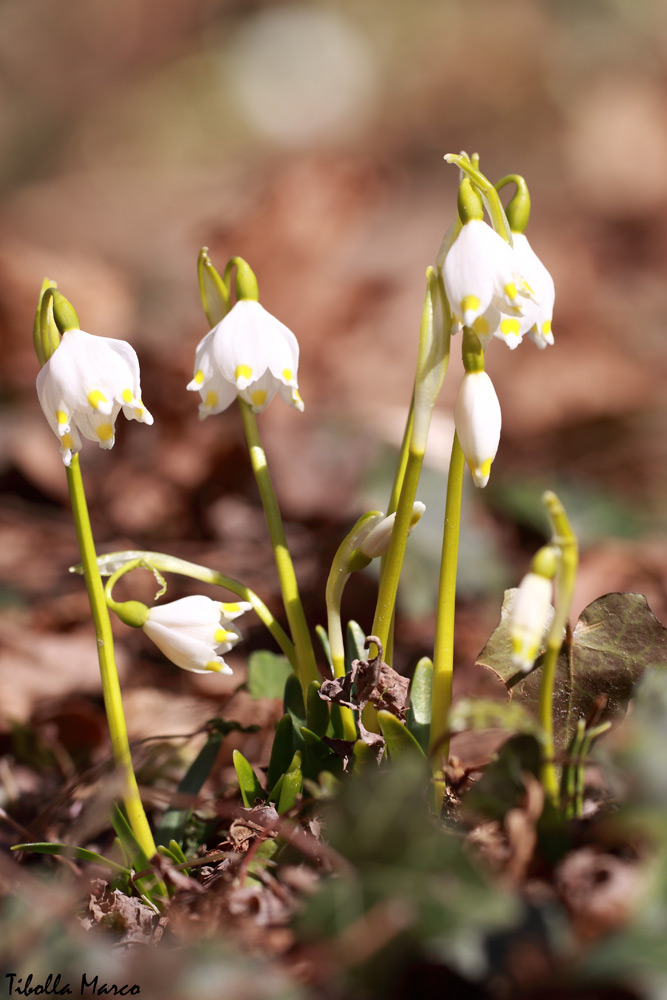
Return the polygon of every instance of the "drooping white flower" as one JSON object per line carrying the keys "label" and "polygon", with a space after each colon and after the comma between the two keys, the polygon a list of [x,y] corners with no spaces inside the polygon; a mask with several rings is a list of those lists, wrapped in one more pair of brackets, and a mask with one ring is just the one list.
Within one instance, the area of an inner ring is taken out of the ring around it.
{"label": "drooping white flower", "polygon": [[510,632],[512,647],[512,662],[517,669],[527,672],[532,668],[544,636],[550,617],[553,585],[551,580],[530,571],[523,579],[515,596],[511,617]]}
{"label": "drooping white flower", "polygon": [[182,598],[173,602],[150,609],[142,629],[169,660],[184,669],[197,673],[215,672],[232,673],[231,669],[225,662],[222,655],[230,650],[242,637],[240,632],[231,622],[253,606],[248,602],[226,603],[216,602],[204,596],[195,595]]}
{"label": "drooping white flower", "polygon": [[526,303],[521,321],[522,328],[534,341],[541,350],[548,345],[553,345],[554,341],[552,330],[553,311],[555,298],[555,288],[553,280],[549,272],[532,248],[524,233],[513,233],[514,250],[521,272],[534,294],[534,300]]}
{"label": "drooping white flower", "polygon": [[224,411],[239,396],[252,406],[253,412],[261,412],[278,392],[283,400],[301,412],[304,406],[298,391],[297,376],[299,349],[297,340],[291,330],[270,314],[256,300],[240,299],[230,311],[199,343],[196,352],[194,377],[186,389],[200,392],[202,402],[199,407],[199,419]]}
{"label": "drooping white flower", "polygon": [[[396,517],[396,511],[374,524],[359,545],[359,549],[367,558],[372,559],[385,555],[388,551]],[[422,502],[414,501],[409,530],[409,535],[421,518],[426,508]]]}
{"label": "drooping white flower", "polygon": [[472,325],[484,348],[492,337],[502,340],[512,351],[521,343],[524,335],[528,334],[541,350],[555,342],[551,328],[555,296],[554,282],[549,272],[532,249],[525,235],[521,233],[513,233],[514,251],[521,274],[532,292],[532,298],[522,298],[522,315],[517,315],[515,311],[508,312],[506,304],[498,297],[494,297],[484,313],[475,318]]}
{"label": "drooping white flower", "polygon": [[485,371],[466,372],[460,385],[455,406],[455,424],[459,442],[465,458],[471,470],[475,486],[484,487],[488,483],[491,465],[497,452],[501,429],[501,413],[499,401],[491,380]]}
{"label": "drooping white flower", "polygon": [[443,277],[446,291],[456,328],[473,325],[476,319],[484,314],[496,298],[504,309],[514,315],[520,315],[530,291],[521,273],[518,260],[511,246],[486,223],[480,219],[472,219],[463,225],[461,230],[448,252],[443,265]]}
{"label": "drooping white flower", "polygon": [[135,350],[125,341],[94,336],[78,329],[73,329],[64,333],[59,345],[40,371],[36,383],[39,401],[48,422],[60,442],[60,449],[64,464],[69,467],[72,456],[82,448],[81,437],[98,442],[103,449],[111,449],[115,440],[115,421],[122,408],[125,417],[151,425],[153,418],[142,402],[138,359]]}

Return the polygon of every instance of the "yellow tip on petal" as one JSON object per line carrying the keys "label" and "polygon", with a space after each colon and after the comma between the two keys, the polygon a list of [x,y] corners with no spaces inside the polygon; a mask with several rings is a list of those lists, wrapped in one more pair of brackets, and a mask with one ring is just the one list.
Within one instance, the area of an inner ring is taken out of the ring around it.
{"label": "yellow tip on petal", "polygon": [[56,414],[57,422],[60,425],[66,425],[68,422],[68,417],[66,413],[62,410],[58,410]]}
{"label": "yellow tip on petal", "polygon": [[479,298],[473,295],[466,295],[461,301],[461,312],[465,314],[470,311],[474,311],[480,308],[480,302]]}
{"label": "yellow tip on petal", "polygon": [[88,393],[88,401],[90,405],[93,409],[97,410],[100,403],[106,403],[107,399],[101,391],[97,390],[93,390]]}
{"label": "yellow tip on petal", "polygon": [[71,450],[74,446],[73,440],[71,435],[67,433],[68,434],[64,434],[61,440],[62,448],[66,450]]}
{"label": "yellow tip on petal", "polygon": [[520,331],[520,324],[517,318],[504,318],[500,324],[500,332],[504,335],[518,335]]}
{"label": "yellow tip on petal", "polygon": [[476,334],[483,337],[487,336],[490,331],[490,324],[484,316],[478,316],[473,323],[472,327]]}
{"label": "yellow tip on petal", "polygon": [[211,390],[206,395],[205,402],[205,406],[209,408],[213,408],[217,405],[218,401],[218,395],[215,391]]}
{"label": "yellow tip on petal", "polygon": [[260,407],[264,405],[266,401],[267,393],[265,390],[261,390],[257,389],[251,393],[251,399],[253,406]]}
{"label": "yellow tip on petal", "polygon": [[552,325],[551,321],[547,320],[542,324],[541,331],[543,335],[548,335],[552,330]]}
{"label": "yellow tip on petal", "polygon": [[239,638],[238,637],[237,633],[225,630],[226,629],[218,628],[215,633],[215,639],[216,643],[222,643],[226,642],[235,641]]}
{"label": "yellow tip on petal", "polygon": [[512,301],[517,298],[517,294],[518,295],[516,286],[514,282],[511,282],[504,286],[504,290],[505,294],[510,301]]}
{"label": "yellow tip on petal", "polygon": [[223,664],[217,661],[210,661],[205,664],[205,670],[213,672],[220,672],[223,668]]}
{"label": "yellow tip on petal", "polygon": [[282,371],[283,378],[287,381],[291,381],[293,378],[293,373],[291,369],[287,368]]}
{"label": "yellow tip on petal", "polygon": [[195,374],[193,380],[197,385],[201,385],[204,381],[204,373],[200,368]]}
{"label": "yellow tip on petal", "polygon": [[131,389],[124,389],[122,392],[122,398],[124,403],[128,404],[133,401],[134,395]]}
{"label": "yellow tip on petal", "polygon": [[234,377],[235,381],[240,379],[244,379],[249,380],[252,376],[252,368],[246,365],[238,365],[235,370]]}
{"label": "yellow tip on petal", "polygon": [[96,430],[97,435],[101,442],[105,442],[109,441],[113,438],[114,434],[114,429],[110,423],[106,423],[100,425]]}
{"label": "yellow tip on petal", "polygon": [[224,612],[230,614],[238,613],[241,609],[239,602],[232,602],[230,603],[222,603],[221,606]]}

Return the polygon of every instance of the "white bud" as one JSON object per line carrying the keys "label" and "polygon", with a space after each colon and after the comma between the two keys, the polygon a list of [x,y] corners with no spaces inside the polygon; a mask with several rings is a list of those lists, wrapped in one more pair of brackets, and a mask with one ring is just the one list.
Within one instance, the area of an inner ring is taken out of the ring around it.
{"label": "white bud", "polygon": [[536,658],[550,619],[552,592],[553,588],[552,581],[538,574],[530,572],[523,578],[515,596],[511,618],[510,631],[512,646],[512,661],[515,667],[524,672],[528,672],[532,667]]}
{"label": "white bud", "polygon": [[[361,542],[359,549],[369,559],[380,557],[386,554],[389,548],[396,516],[396,512],[385,517],[371,529]],[[414,501],[409,530],[409,535],[413,531],[425,510],[425,505],[419,501]]]}
{"label": "white bud", "polygon": [[460,445],[473,476],[473,481],[477,487],[485,487],[489,480],[491,465],[496,455],[500,439],[501,425],[501,413],[499,401],[490,378],[484,371],[465,373],[455,403],[455,425]]}
{"label": "white bud", "polygon": [[221,654],[228,651],[242,639],[240,631],[230,623],[235,618],[252,607],[247,601],[227,604],[214,601],[204,596],[194,595],[150,609],[143,630],[165,655],[169,659],[178,666],[189,671],[204,673],[212,671],[217,672],[232,673]]}

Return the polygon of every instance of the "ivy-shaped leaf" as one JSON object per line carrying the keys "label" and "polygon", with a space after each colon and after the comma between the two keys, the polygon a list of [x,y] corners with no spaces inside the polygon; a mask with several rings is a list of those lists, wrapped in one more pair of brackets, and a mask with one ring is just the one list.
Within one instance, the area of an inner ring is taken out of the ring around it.
{"label": "ivy-shaped leaf", "polygon": [[[643,594],[612,593],[599,598],[585,608],[571,635],[564,643],[557,664],[554,698],[554,728],[557,749],[563,749],[572,738],[578,719],[588,716],[600,696],[607,696],[604,719],[621,714],[626,707],[634,686],[648,668],[664,669],[667,665],[667,630],[653,615]],[[478,658],[478,664],[495,672],[509,689],[511,698],[519,702],[536,716],[542,657],[538,658],[536,667],[529,675],[517,674],[511,662],[510,620],[516,589],[505,592],[500,622]]]}

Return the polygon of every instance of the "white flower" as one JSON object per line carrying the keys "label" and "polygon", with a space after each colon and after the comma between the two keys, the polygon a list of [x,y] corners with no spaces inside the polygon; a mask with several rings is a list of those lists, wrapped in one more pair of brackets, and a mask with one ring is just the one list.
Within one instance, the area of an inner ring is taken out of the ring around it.
{"label": "white flower", "polygon": [[[368,534],[364,536],[359,547],[360,551],[369,559],[377,558],[386,554],[390,544],[396,516],[395,511],[372,526]],[[414,501],[409,530],[410,535],[426,509],[424,504],[419,501]]]}
{"label": "white flower", "polygon": [[251,405],[254,412],[261,412],[278,392],[283,400],[301,412],[304,406],[298,391],[297,376],[299,348],[295,335],[254,300],[242,299],[237,302],[226,316],[200,342],[196,351],[194,379],[187,385],[188,390],[200,392],[202,402],[199,407],[199,419],[224,411],[239,396]]}
{"label": "white flower", "polygon": [[522,276],[517,258],[512,247],[487,224],[481,220],[473,219],[464,224],[459,234],[446,255],[443,267],[443,276],[446,292],[456,327],[473,326],[476,319],[484,314],[496,299],[503,309],[515,315],[521,315],[530,290]]}
{"label": "white flower", "polygon": [[536,301],[527,302],[521,320],[522,327],[541,349],[554,344],[554,337],[551,329],[555,296],[554,282],[549,272],[532,248],[526,236],[522,233],[513,233],[514,251],[519,263],[520,270],[534,294]]}
{"label": "white flower", "polygon": [[471,469],[474,482],[477,487],[484,487],[488,483],[491,465],[495,457],[499,445],[501,426],[501,413],[499,401],[490,378],[484,371],[465,373],[458,392],[455,407],[455,425],[460,445],[466,460]]}
{"label": "white flower", "polygon": [[64,333],[59,345],[39,373],[36,383],[39,402],[50,426],[60,441],[63,463],[69,467],[73,453],[82,449],[81,437],[98,442],[101,448],[110,449],[115,442],[115,422],[121,409],[127,418],[153,424],[153,418],[141,400],[140,375],[136,351],[124,341],[94,336],[75,328]]}
{"label": "white flower", "polygon": [[215,672],[232,673],[221,654],[228,652],[242,637],[238,629],[229,623],[253,606],[247,602],[242,602],[226,604],[214,601],[204,596],[187,596],[167,604],[151,608],[143,627],[146,634],[171,661],[181,668],[198,673]]}
{"label": "white flower", "polygon": [[543,576],[530,572],[523,578],[515,596],[511,618],[510,631],[512,646],[512,661],[515,667],[527,673],[532,667],[536,658],[550,619],[552,592],[552,582]]}
{"label": "white flower", "polygon": [[528,334],[541,349],[555,342],[551,329],[555,295],[554,281],[546,268],[532,249],[525,235],[521,233],[513,233],[514,251],[520,271],[534,297],[522,299],[523,315],[518,316],[515,312],[507,312],[507,306],[496,296],[485,312],[473,321],[472,326],[484,348],[492,336],[503,340],[512,351],[521,343],[524,335]]}

